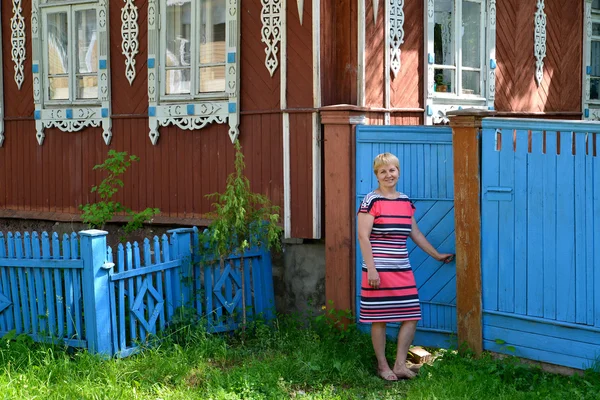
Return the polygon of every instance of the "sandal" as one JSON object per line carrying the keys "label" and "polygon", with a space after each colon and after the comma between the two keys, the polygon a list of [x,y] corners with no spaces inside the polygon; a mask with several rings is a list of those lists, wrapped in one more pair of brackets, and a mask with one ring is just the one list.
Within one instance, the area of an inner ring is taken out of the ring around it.
{"label": "sandal", "polygon": [[386,381],[396,381],[399,379],[398,378],[395,373],[391,370],[383,371],[378,370],[378,376],[382,379]]}

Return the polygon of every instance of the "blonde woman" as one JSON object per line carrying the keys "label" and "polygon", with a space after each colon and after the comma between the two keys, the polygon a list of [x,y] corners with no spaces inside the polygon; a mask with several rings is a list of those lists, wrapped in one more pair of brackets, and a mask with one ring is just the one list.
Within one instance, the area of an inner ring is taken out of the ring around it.
{"label": "blonde woman", "polygon": [[[408,257],[406,242],[408,237],[429,255],[439,261],[450,262],[453,258],[452,254],[440,253],[432,246],[418,228],[414,215],[415,207],[406,195],[397,191],[396,187],[400,174],[398,158],[390,153],[383,153],[376,157],[373,164],[373,169],[378,182],[378,188],[366,195],[358,211],[358,237],[363,259],[360,310],[360,322],[371,323],[371,338],[378,364],[378,375],[383,379],[389,381],[414,378],[415,373],[406,366],[406,358],[416,330],[417,321],[421,319],[421,312],[416,283]],[[391,369],[385,356],[386,334],[386,326],[387,322],[402,322],[398,335],[397,357]]]}

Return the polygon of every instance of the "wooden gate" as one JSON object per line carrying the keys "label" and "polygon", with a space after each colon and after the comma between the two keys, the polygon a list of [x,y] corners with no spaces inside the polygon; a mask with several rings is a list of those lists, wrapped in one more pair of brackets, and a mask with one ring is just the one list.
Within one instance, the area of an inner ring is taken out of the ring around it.
{"label": "wooden gate", "polygon": [[[452,141],[452,130],[446,127],[403,126],[358,126],[356,132],[356,211],[365,195],[377,187],[377,182],[372,170],[372,162],[376,155],[385,152],[391,152],[400,159],[400,175],[398,190],[408,195],[416,206],[416,218],[420,229],[426,236],[433,246],[445,252],[455,252],[454,221],[454,199]],[[447,348],[451,346],[456,333],[456,270],[454,262],[446,264],[434,260],[417,247],[409,240],[408,244],[409,256],[417,283],[423,316],[418,325],[415,344]],[[361,268],[362,258],[356,238],[356,311],[360,308]],[[396,334],[399,324],[388,324],[388,334]],[[364,330],[370,329],[368,324],[358,324]]]}
{"label": "wooden gate", "polygon": [[589,368],[600,360],[600,228],[600,162],[597,145],[600,123],[486,118],[482,124],[482,239],[483,345],[484,349],[577,368]]}

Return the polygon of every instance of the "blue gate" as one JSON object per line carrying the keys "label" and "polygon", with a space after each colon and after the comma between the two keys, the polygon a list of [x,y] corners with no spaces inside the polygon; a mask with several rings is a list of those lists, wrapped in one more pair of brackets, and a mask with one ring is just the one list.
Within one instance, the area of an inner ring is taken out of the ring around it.
{"label": "blue gate", "polygon": [[[356,132],[356,211],[365,195],[377,187],[377,181],[372,170],[372,162],[376,155],[385,152],[391,152],[400,159],[400,175],[398,190],[408,195],[417,207],[415,217],[421,230],[426,236],[433,246],[447,252],[455,252],[452,130],[448,127],[398,126],[358,126]],[[432,259],[409,240],[408,247],[410,260],[414,271],[422,307],[423,317],[418,326],[415,343],[420,345],[447,348],[456,344],[451,342],[456,335],[456,270],[454,262],[445,264]],[[361,267],[362,259],[360,248],[356,238],[356,305],[357,315],[360,305]],[[399,324],[388,324],[388,334],[396,334]],[[359,327],[364,330],[370,329],[369,325],[359,323]]]}

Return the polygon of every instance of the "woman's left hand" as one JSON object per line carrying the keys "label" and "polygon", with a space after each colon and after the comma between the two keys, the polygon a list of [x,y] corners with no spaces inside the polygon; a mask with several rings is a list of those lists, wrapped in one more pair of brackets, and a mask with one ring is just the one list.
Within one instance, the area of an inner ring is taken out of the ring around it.
{"label": "woman's left hand", "polygon": [[454,254],[446,253],[441,253],[436,257],[435,257],[438,261],[442,261],[445,263],[449,263],[453,261],[455,257],[455,255]]}

